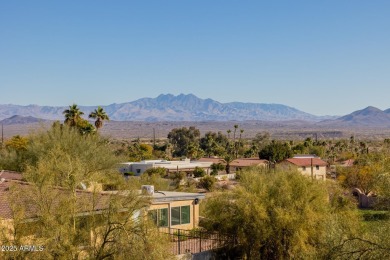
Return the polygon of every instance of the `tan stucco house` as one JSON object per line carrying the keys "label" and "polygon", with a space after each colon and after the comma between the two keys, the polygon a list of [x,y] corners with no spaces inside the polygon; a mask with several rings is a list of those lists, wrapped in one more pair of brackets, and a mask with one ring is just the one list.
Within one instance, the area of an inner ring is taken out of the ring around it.
{"label": "tan stucco house", "polygon": [[151,195],[152,203],[148,210],[149,217],[155,222],[158,227],[190,230],[198,227],[199,221],[199,206],[200,200],[205,198],[205,194],[197,193],[176,192],[168,191],[154,191]]}
{"label": "tan stucco house", "polygon": [[318,157],[313,157],[309,156],[307,157],[295,157],[287,159],[280,164],[283,166],[288,166],[296,168],[296,169],[304,175],[311,177],[314,179],[325,180],[326,178],[326,172],[327,162],[326,162],[322,160]]}

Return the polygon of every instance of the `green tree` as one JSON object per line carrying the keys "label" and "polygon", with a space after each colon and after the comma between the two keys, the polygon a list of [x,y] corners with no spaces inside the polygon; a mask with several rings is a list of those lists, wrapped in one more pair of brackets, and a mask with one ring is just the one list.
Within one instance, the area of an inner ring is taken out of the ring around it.
{"label": "green tree", "polygon": [[[353,228],[356,223],[357,218],[351,209],[350,202],[340,202],[345,201],[343,197],[333,192],[331,198],[324,183],[314,182],[296,172],[278,172],[271,174],[258,168],[242,172],[240,180],[240,185],[233,190],[217,194],[206,201],[204,213],[205,219],[203,226],[209,230],[218,231],[225,234],[235,234],[237,243],[244,253],[247,259],[292,259],[296,258],[309,259],[322,259],[335,247],[343,242],[343,238],[348,237],[354,232]],[[343,221],[347,216],[348,222]]]}
{"label": "green tree", "polygon": [[226,175],[227,174],[231,173],[230,172],[230,164],[234,159],[234,155],[231,153],[227,152],[224,156],[223,158],[226,163],[225,168]]}
{"label": "green tree", "polygon": [[18,135],[14,136],[5,142],[5,147],[16,151],[24,151],[27,149],[28,141],[29,141],[28,138],[24,137],[19,136],[21,135]]}
{"label": "green tree", "polygon": [[[147,222],[147,218],[140,214],[150,203],[149,198],[141,196],[136,190],[123,190],[117,194],[103,194],[96,192],[87,192],[83,191],[77,192],[77,200],[75,204],[72,198],[72,192],[66,188],[56,188],[40,183],[31,183],[27,186],[21,187],[12,187],[11,194],[12,206],[19,217],[13,220],[12,226],[14,233],[10,236],[0,232],[0,242],[21,245],[27,244],[44,245],[44,250],[40,252],[34,252],[34,259],[140,259],[163,259],[170,258],[168,240],[157,229]],[[29,259],[29,255],[25,252],[10,252],[5,259]],[[34,209],[34,218],[29,217],[26,213],[30,212]],[[25,224],[26,218],[29,218],[29,225]],[[78,213],[75,217],[74,212]]]}
{"label": "green tree", "polygon": [[[64,125],[56,124],[49,130],[29,137],[30,141],[24,154],[26,166],[24,177],[31,184],[12,187],[10,199],[15,214],[12,229],[14,234],[1,236],[4,232],[0,232],[0,243],[45,245],[45,250],[39,255],[39,259],[77,259],[81,258],[96,259],[164,259],[169,256],[165,241],[154,227],[150,226],[141,215],[137,217],[150,203],[149,199],[138,195],[137,191],[141,185],[131,186],[117,172],[117,163],[123,160],[115,156],[108,140],[96,135],[81,136],[77,129]],[[105,194],[99,193],[99,184],[112,184],[114,181],[121,190],[117,193]],[[9,255],[9,258],[25,258],[25,255]],[[91,191],[78,191],[85,186]],[[35,214],[31,223],[31,211]],[[29,241],[24,240],[27,233]],[[29,225],[25,224],[28,217]],[[151,184],[148,179],[146,184]]]}
{"label": "green tree", "polygon": [[211,175],[217,175],[219,171],[221,171],[225,169],[225,167],[220,163],[215,163],[211,164],[210,168],[212,171],[211,170]]}
{"label": "green tree", "polygon": [[170,142],[173,146],[173,156],[178,157],[186,156],[189,157],[197,157],[197,153],[199,149],[200,130],[192,126],[188,128],[186,127],[172,129],[168,134],[168,138]]}
{"label": "green tree", "polygon": [[204,169],[199,167],[195,167],[193,171],[194,176],[197,177],[202,177],[206,175],[206,173]]}
{"label": "green tree", "polygon": [[273,140],[270,144],[266,145],[259,153],[259,158],[273,161],[280,162],[286,159],[292,157],[293,153],[288,143],[284,143],[279,141],[275,141]]}
{"label": "green tree", "polygon": [[96,131],[95,127],[86,120],[81,118],[82,119],[78,120],[76,126],[79,131],[79,133],[83,135],[94,134]]}
{"label": "green tree", "polygon": [[70,126],[76,126],[81,117],[84,113],[81,111],[77,105],[78,104],[74,104],[70,106],[69,107],[69,108],[63,111],[64,117],[65,115],[65,119],[64,123]]}
{"label": "green tree", "polygon": [[215,133],[217,132],[207,132],[204,137],[203,136],[200,140],[200,147],[205,153],[208,157],[215,156],[222,156],[225,152],[225,148],[229,142],[228,138],[223,134],[221,132]]}
{"label": "green tree", "polygon": [[203,188],[207,190],[208,191],[212,191],[214,189],[214,185],[216,181],[215,177],[211,176],[205,176],[199,180],[198,186],[199,188]]}
{"label": "green tree", "polygon": [[200,140],[200,147],[205,153],[208,157],[211,157],[213,155],[215,155],[215,151],[217,147],[216,138],[216,133],[211,132],[207,132],[204,137],[203,136]]}
{"label": "green tree", "polygon": [[138,161],[152,159],[153,157],[153,147],[150,145],[142,143],[138,140],[137,141],[127,147],[129,160],[132,161]]}
{"label": "green tree", "polygon": [[109,121],[109,118],[107,114],[102,107],[98,106],[98,108],[94,110],[94,111],[89,114],[89,118],[92,118],[96,120],[95,122],[95,126],[98,131],[103,125],[103,123],[105,120]]}
{"label": "green tree", "polygon": [[352,167],[338,167],[338,179],[344,187],[351,188],[356,188],[360,189],[363,193],[367,195],[371,193],[375,193],[376,191],[377,184],[381,182],[378,178],[382,174],[386,173],[390,171],[390,160],[388,155],[383,151],[380,151],[368,154],[363,154],[358,157]]}
{"label": "green tree", "polygon": [[252,140],[254,146],[258,148],[257,149],[256,154],[262,149],[266,146],[271,142],[270,138],[270,134],[267,132],[256,133],[254,140],[253,138],[253,142]]}
{"label": "green tree", "polygon": [[236,132],[239,126],[240,125],[236,124],[234,126],[233,138],[233,142],[237,141],[236,140]]}
{"label": "green tree", "polygon": [[76,127],[82,135],[90,134],[94,133],[96,129],[86,120],[81,117],[84,114],[75,103],[74,105],[69,106],[69,108],[63,111],[64,117],[65,115],[65,119],[64,123],[69,126],[74,127]]}
{"label": "green tree", "polygon": [[144,173],[144,174],[148,174],[150,176],[156,174],[162,177],[165,177],[167,174],[167,169],[160,167],[156,167],[158,168],[153,168],[147,169]]}

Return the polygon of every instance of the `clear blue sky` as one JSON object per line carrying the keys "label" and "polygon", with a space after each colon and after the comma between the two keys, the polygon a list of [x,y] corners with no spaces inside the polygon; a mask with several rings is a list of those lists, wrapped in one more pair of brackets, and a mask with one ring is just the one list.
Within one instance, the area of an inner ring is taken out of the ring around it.
{"label": "clear blue sky", "polygon": [[318,115],[341,115],[372,105],[382,109],[390,108],[390,1],[345,0],[323,1],[300,1],[296,0],[274,1],[183,0],[135,1],[42,1],[38,0],[18,1],[0,1],[0,103],[52,105],[68,105],[74,102],[80,105],[103,105],[126,102],[145,97],[155,97],[161,93],[184,94],[192,93],[202,98],[210,98],[223,102],[235,101],[284,104]]}

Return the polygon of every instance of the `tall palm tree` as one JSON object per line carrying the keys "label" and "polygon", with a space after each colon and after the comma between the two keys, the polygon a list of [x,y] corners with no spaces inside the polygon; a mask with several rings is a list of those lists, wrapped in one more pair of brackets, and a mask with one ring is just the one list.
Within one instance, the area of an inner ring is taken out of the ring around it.
{"label": "tall palm tree", "polygon": [[85,114],[78,108],[77,104],[74,104],[68,107],[70,108],[63,111],[65,118],[65,119],[64,123],[69,125],[70,126],[76,126],[78,121],[81,119],[81,115]]}
{"label": "tall palm tree", "polygon": [[239,124],[235,124],[234,127],[234,136],[233,139],[235,143],[236,136],[236,132],[239,126],[237,125]]}
{"label": "tall palm tree", "polygon": [[96,119],[95,124],[97,130],[101,128],[103,125],[103,121],[105,120],[109,120],[109,118],[107,114],[102,107],[98,106],[98,108],[94,110],[94,111],[89,114],[89,118],[91,118]]}
{"label": "tall palm tree", "polygon": [[241,129],[240,130],[239,140],[236,148],[236,153],[235,155],[237,159],[238,156],[238,152],[239,148],[243,147],[242,139],[242,135],[244,131],[245,130]]}

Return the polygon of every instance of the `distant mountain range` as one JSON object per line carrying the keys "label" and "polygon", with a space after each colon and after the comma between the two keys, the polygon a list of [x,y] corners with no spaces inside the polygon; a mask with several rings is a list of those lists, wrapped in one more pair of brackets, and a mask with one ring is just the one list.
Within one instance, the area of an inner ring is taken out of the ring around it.
{"label": "distant mountain range", "polygon": [[[192,94],[175,96],[170,94],[163,94],[155,98],[143,98],[132,102],[103,106],[111,120],[120,121],[210,121],[242,121],[251,120],[274,121],[299,120],[315,122],[335,117],[326,117],[316,116],[285,105],[277,104],[245,103],[237,102],[223,103],[210,99],[201,99]],[[30,116],[37,118],[52,120],[62,120],[65,107],[58,107],[31,105],[23,106],[9,104],[7,105],[0,105],[0,120],[11,117],[15,115]],[[80,109],[87,115],[98,106],[80,106]]]}
{"label": "distant mountain range", "polygon": [[42,122],[48,121],[48,120],[37,118],[30,116],[26,116],[14,115],[14,116],[1,120],[0,123],[4,125],[24,124],[28,124]]}
{"label": "distant mountain range", "polygon": [[[316,116],[285,105],[277,104],[245,103],[237,102],[223,103],[210,99],[202,99],[190,94],[186,95],[182,94],[176,96],[169,94],[162,94],[155,98],[143,98],[132,102],[103,106],[112,121],[144,121],[148,122],[169,121],[263,121],[275,122],[282,121],[291,121],[297,124],[309,124],[313,126],[334,127],[390,127],[390,108],[383,111],[377,108],[371,106],[366,108],[341,117],[331,116]],[[5,124],[21,124],[41,122],[43,120],[63,120],[64,117],[62,113],[67,107],[58,107],[33,105],[23,106],[8,104],[10,105],[0,105],[0,123]],[[87,115],[98,106],[80,106],[80,109]]]}
{"label": "distant mountain range", "polygon": [[317,123],[320,125],[328,126],[349,127],[390,127],[390,109],[385,110],[383,111],[375,107],[369,106],[367,108],[353,112],[352,113],[338,118],[333,120],[327,120]]}

